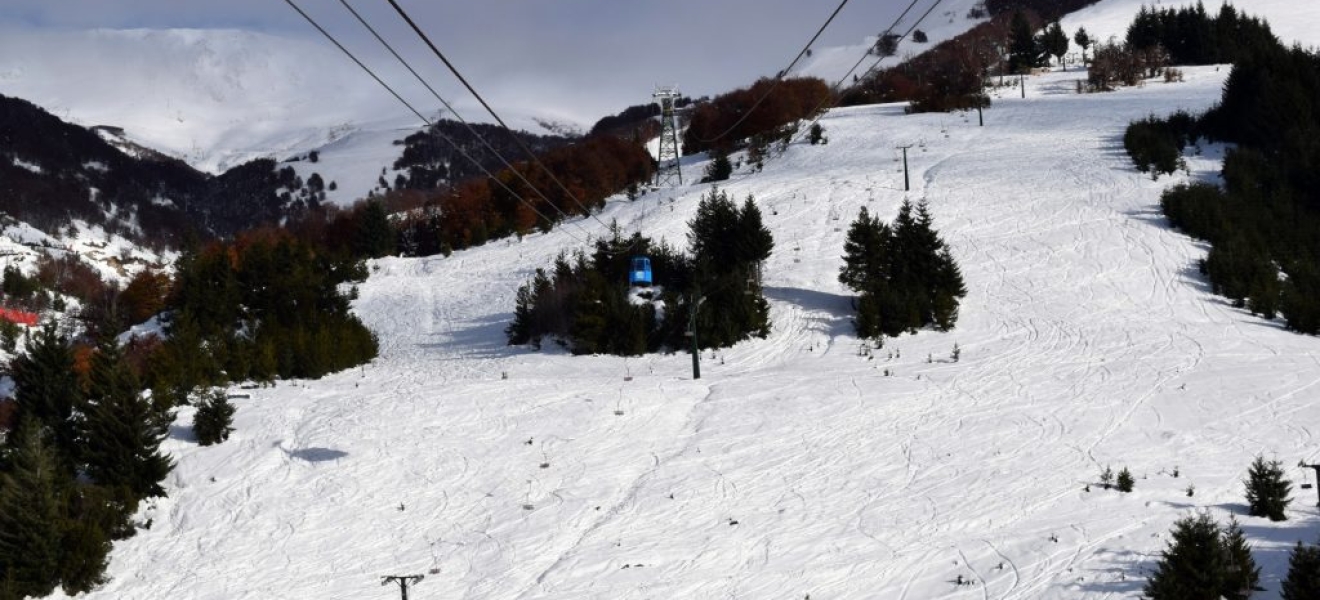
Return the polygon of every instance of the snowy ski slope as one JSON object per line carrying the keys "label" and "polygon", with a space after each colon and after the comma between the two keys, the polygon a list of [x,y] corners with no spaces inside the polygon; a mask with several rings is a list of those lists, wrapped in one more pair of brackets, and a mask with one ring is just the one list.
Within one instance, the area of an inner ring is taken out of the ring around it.
{"label": "snowy ski slope", "polygon": [[[1136,597],[1174,519],[1202,509],[1222,520],[1244,511],[1240,480],[1253,455],[1277,456],[1288,465],[1320,457],[1319,342],[1235,309],[1211,293],[1194,266],[1206,248],[1166,226],[1157,196],[1174,178],[1154,182],[1133,170],[1120,145],[1122,129],[1132,118],[1213,104],[1227,70],[1188,68],[1188,82],[1085,96],[1072,95],[1074,72],[1032,78],[1026,101],[1009,92],[986,112],[986,128],[960,115],[905,115],[898,105],[837,110],[825,118],[828,146],[795,145],[755,176],[739,172],[725,188],[738,198],[754,193],[777,240],[765,274],[774,327],[771,337],[702,356],[703,379],[692,381],[688,356],[576,357],[503,345],[516,287],[559,252],[604,229],[593,220],[440,258],[376,260],[355,307],[382,340],[382,357],[369,366],[319,380],[244,391],[230,442],[205,449],[190,441],[190,412],[182,411],[167,447],[179,460],[165,498],[144,513],[153,526],[115,548],[107,584],[92,599],[386,599],[398,591],[378,585],[382,575],[426,573],[411,598],[452,598],[1115,598]],[[904,197],[927,198],[970,288],[955,332],[907,335],[864,357],[851,329],[849,299],[836,280],[846,227],[862,206],[890,220]],[[689,186],[610,203],[600,218],[679,244],[704,186]],[[1301,491],[1285,524],[1240,517],[1264,570],[1264,598],[1275,598],[1291,544],[1320,534],[1313,499]],[[1107,465],[1130,468],[1137,478],[1134,494],[1082,489]],[[894,146],[912,142],[913,192],[904,194]],[[1201,159],[1193,176],[1213,177],[1213,160]],[[686,164],[689,179],[704,165]]]}

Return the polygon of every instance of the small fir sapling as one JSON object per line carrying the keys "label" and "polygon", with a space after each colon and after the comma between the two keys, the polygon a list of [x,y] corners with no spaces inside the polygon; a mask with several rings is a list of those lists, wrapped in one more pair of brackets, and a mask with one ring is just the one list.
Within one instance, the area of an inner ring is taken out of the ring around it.
{"label": "small fir sapling", "polygon": [[1100,475],[1100,481],[1103,488],[1107,490],[1111,488],[1114,480],[1114,475],[1110,467],[1107,465]]}
{"label": "small fir sapling", "polygon": [[1117,477],[1116,484],[1118,491],[1126,493],[1131,492],[1134,486],[1134,478],[1128,469],[1125,466],[1119,473]]}
{"label": "small fir sapling", "polygon": [[235,407],[229,403],[225,390],[218,388],[205,393],[198,401],[193,428],[199,444],[203,446],[207,446],[220,443],[227,440],[230,433],[235,430],[231,426]]}
{"label": "small fir sapling", "polygon": [[824,128],[818,123],[814,123],[809,130],[809,143],[812,145],[819,145],[828,143],[828,139],[824,137]]}
{"label": "small fir sapling", "polygon": [[1248,479],[1244,481],[1250,516],[1266,517],[1273,521],[1282,521],[1287,519],[1285,512],[1290,500],[1291,482],[1285,479],[1281,462],[1277,460],[1267,461],[1261,456],[1257,456],[1249,468]]}

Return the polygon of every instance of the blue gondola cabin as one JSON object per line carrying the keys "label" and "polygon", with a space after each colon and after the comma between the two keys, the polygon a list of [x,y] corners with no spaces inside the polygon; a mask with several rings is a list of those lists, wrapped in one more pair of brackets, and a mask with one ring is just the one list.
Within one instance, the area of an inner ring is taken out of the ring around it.
{"label": "blue gondola cabin", "polygon": [[629,278],[629,282],[631,286],[649,286],[653,283],[651,266],[649,258],[645,257],[634,257],[631,261],[631,266]]}

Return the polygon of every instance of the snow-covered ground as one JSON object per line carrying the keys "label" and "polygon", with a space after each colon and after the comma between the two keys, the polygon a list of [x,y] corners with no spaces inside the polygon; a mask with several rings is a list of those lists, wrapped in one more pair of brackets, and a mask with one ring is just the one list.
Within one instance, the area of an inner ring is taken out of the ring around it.
{"label": "snow-covered ground", "polygon": [[[1177,178],[1154,180],[1134,172],[1121,147],[1122,128],[1135,118],[1213,104],[1227,71],[1187,69],[1188,81],[1086,96],[1072,95],[1074,72],[1032,78],[1027,99],[998,98],[979,129],[975,115],[905,115],[898,105],[837,110],[824,118],[828,146],[795,145],[758,175],[737,174],[725,187],[737,198],[754,193],[777,242],[765,273],[774,329],[769,338],[702,355],[702,379],[693,381],[688,356],[586,357],[506,347],[503,337],[517,286],[555,255],[604,230],[592,220],[443,257],[376,260],[355,307],[381,338],[383,356],[368,366],[318,380],[241,391],[234,435],[223,445],[201,448],[191,441],[189,409],[183,410],[166,447],[179,461],[164,498],[143,514],[153,525],[115,548],[106,586],[89,599],[392,598],[398,590],[379,586],[381,575],[427,574],[411,593],[415,598],[1135,598],[1175,519],[1202,509],[1223,520],[1237,513],[1264,569],[1262,598],[1275,598],[1291,544],[1320,534],[1312,491],[1299,491],[1287,523],[1245,518],[1241,480],[1253,455],[1277,456],[1300,481],[1296,460],[1320,458],[1319,342],[1233,308],[1212,293],[1194,265],[1206,247],[1169,228],[1158,209],[1158,193]],[[852,332],[848,294],[836,281],[846,227],[862,206],[891,219],[903,198],[927,198],[970,289],[955,331],[904,336],[865,357]],[[600,218],[680,244],[704,186],[686,186],[610,203]],[[1137,490],[1126,496],[1094,485],[1105,465],[1133,470]],[[913,192],[904,194],[895,146],[925,142],[910,152]],[[688,162],[689,179],[704,165]]]}

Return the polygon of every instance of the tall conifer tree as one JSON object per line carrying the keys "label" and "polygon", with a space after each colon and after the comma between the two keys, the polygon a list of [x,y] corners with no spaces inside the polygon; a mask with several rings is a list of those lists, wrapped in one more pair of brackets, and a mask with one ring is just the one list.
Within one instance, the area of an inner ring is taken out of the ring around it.
{"label": "tall conifer tree", "polygon": [[160,483],[165,479],[173,465],[172,461],[160,453],[159,446],[167,434],[166,422],[153,413],[150,403],[141,396],[137,379],[122,359],[122,355],[112,341],[101,345],[94,358],[87,410],[83,424],[84,460],[87,475],[100,484],[112,487],[123,487],[131,491],[135,499],[165,495]]}
{"label": "tall conifer tree", "polygon": [[37,421],[26,421],[16,433],[11,467],[8,472],[0,473],[0,596],[17,599],[26,596],[42,597],[51,593],[57,583],[62,549],[61,522],[67,477],[59,466],[55,450],[46,440]]}
{"label": "tall conifer tree", "polygon": [[20,420],[35,421],[40,427],[48,427],[53,434],[53,443],[66,469],[71,474],[77,446],[73,415],[82,403],[82,395],[74,368],[74,356],[67,339],[59,333],[52,322],[44,326],[33,338],[26,354],[14,360],[13,370]]}
{"label": "tall conifer tree", "polygon": [[1203,513],[1195,517],[1187,517],[1175,523],[1168,548],[1164,552],[1144,590],[1146,596],[1152,600],[1201,600],[1219,597],[1224,585],[1224,572],[1225,554],[1222,550],[1218,525],[1207,514]]}
{"label": "tall conifer tree", "polygon": [[1320,546],[1315,545],[1307,546],[1299,541],[1290,554],[1289,570],[1281,586],[1281,597],[1285,600],[1320,600]]}
{"label": "tall conifer tree", "polygon": [[1226,600],[1247,600],[1259,584],[1261,569],[1257,566],[1243,532],[1235,518],[1231,518],[1229,525],[1223,532],[1221,542],[1225,558],[1225,575],[1222,595]]}

